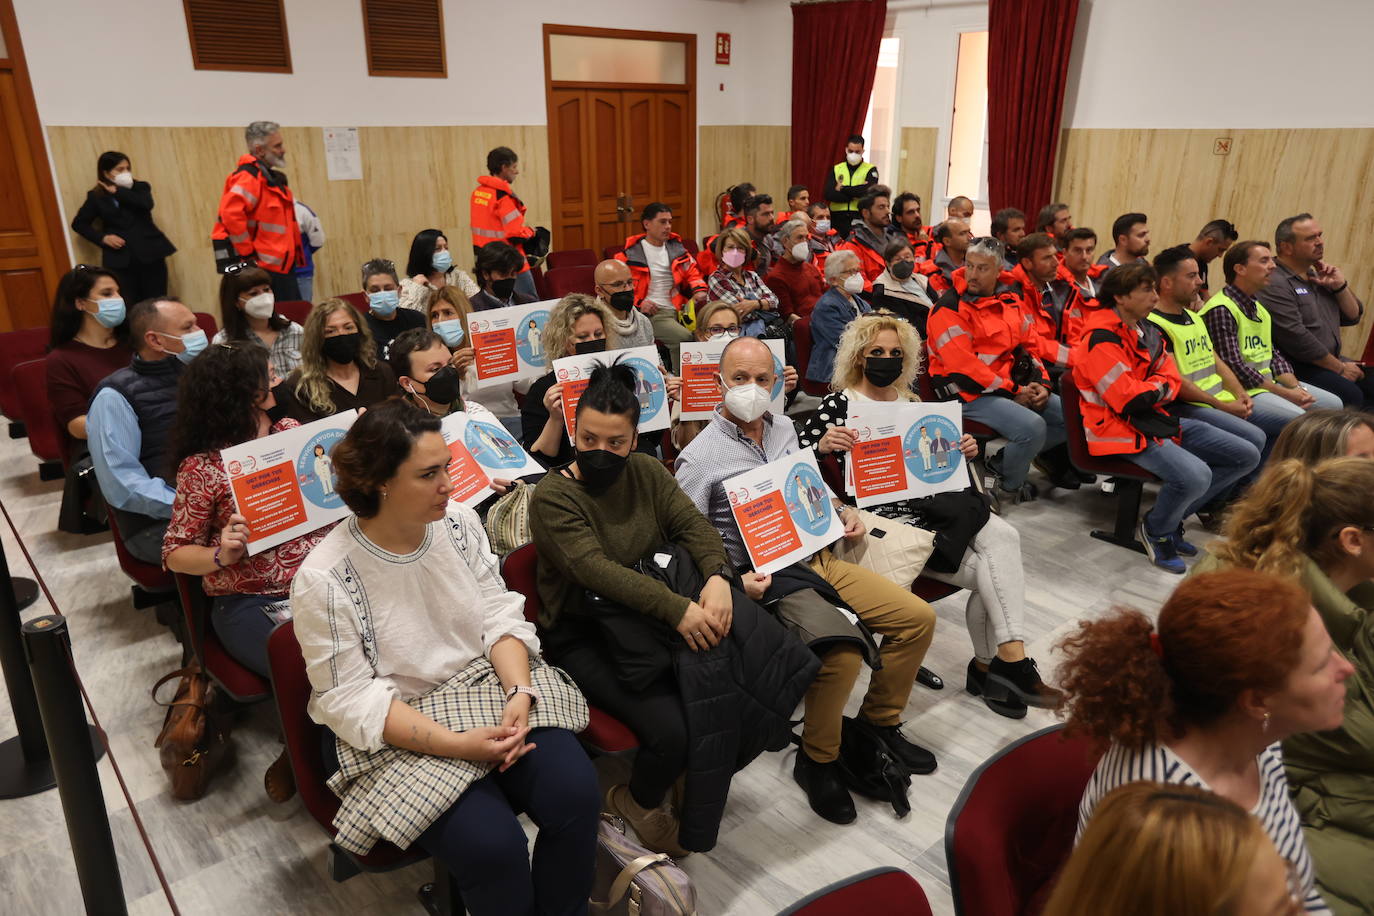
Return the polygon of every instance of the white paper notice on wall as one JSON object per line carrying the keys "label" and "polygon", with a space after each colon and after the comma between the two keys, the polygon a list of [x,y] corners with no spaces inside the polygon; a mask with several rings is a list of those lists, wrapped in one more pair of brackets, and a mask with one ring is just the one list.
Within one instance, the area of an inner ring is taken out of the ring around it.
{"label": "white paper notice on wall", "polygon": [[361,180],[363,176],[358,131],[357,127],[322,127],[327,165],[328,179],[332,181],[341,180]]}

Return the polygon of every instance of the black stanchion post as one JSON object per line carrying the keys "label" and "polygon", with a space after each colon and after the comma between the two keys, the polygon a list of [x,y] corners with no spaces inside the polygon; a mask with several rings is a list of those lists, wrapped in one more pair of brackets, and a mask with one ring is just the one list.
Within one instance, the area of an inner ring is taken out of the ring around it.
{"label": "black stanchion post", "polygon": [[0,541],[0,667],[3,671],[18,735],[0,744],[0,798],[23,797],[53,788],[56,784],[43,732],[42,724],[20,635],[21,621],[19,614],[21,606],[16,597],[3,546]]}
{"label": "black stanchion post", "polygon": [[88,914],[127,914],[117,858],[91,742],[91,730],[86,720],[70,654],[70,640],[65,618],[50,614],[25,623],[21,632],[61,799],[81,890]]}

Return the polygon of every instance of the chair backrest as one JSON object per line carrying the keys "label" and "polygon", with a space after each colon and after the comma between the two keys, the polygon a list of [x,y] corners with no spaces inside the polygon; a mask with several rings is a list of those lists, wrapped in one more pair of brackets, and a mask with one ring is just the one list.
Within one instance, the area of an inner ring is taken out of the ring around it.
{"label": "chair backrest", "polygon": [[625,250],[625,246],[622,244],[620,245],[606,246],[603,250],[604,259],[611,259],[617,254]]}
{"label": "chair backrest", "polygon": [[112,509],[107,513],[107,519],[112,536],[112,540],[120,567],[131,578],[142,587],[154,591],[168,590],[173,586],[172,575],[158,566],[141,561],[132,556],[127,550],[117,524],[117,512]]}
{"label": "chair backrest", "polygon": [[556,251],[550,252],[545,259],[544,268],[549,271],[565,267],[586,266],[595,267],[598,262],[597,254],[593,249],[587,248]]}
{"label": "chair backrest", "polygon": [[31,452],[42,461],[64,461],[64,444],[52,412],[47,390],[47,366],[46,359],[39,358],[15,365],[11,373],[12,383],[21,403],[22,420],[25,425]]}
{"label": "chair backrest", "polygon": [[176,572],[174,579],[186,623],[187,638],[194,653],[206,674],[222,687],[232,700],[243,703],[255,702],[266,698],[270,691],[270,686],[266,680],[234,659],[222,645],[210,624],[210,600],[204,591],[200,577]]}
{"label": "chair backrest", "polygon": [[580,265],[580,266],[557,268],[548,271],[545,278],[546,289],[550,298],[560,299],[570,293],[583,293],[595,296],[594,273],[594,266]]}
{"label": "chair backrest", "polygon": [[518,548],[505,556],[502,561],[501,570],[503,579],[510,590],[525,597],[525,618],[533,623],[537,623],[538,614],[542,607],[537,588],[536,576],[537,564],[537,553],[534,545],[530,543]]}
{"label": "chair backrest", "polygon": [[333,297],[346,301],[356,309],[361,314],[365,316],[369,309],[367,298],[365,294],[361,292],[353,292]]}
{"label": "chair backrest", "polygon": [[900,869],[892,867],[881,867],[860,873],[829,885],[798,901],[778,914],[778,916],[849,916],[860,913],[873,913],[885,916],[931,916],[932,910],[923,888],[912,876]]}
{"label": "chair backrest", "polygon": [[310,718],[307,709],[312,690],[299,644],[294,633],[294,622],[287,621],[275,628],[268,640],[268,657],[272,688],[286,746],[300,797],[308,813],[332,835],[334,831],[333,819],[340,805],[339,798],[327,787],[322,751],[323,729]]}
{"label": "chair backrest", "polygon": [[1089,467],[1096,463],[1096,459],[1089,453],[1081,409],[1081,396],[1073,377],[1073,371],[1067,371],[1060,377],[1059,390],[1063,419],[1066,435],[1066,443],[1071,461],[1080,468]]}
{"label": "chair backrest", "polygon": [[946,822],[945,848],[955,909],[958,916],[1018,916],[1040,912],[1058,871],[1071,852],[1077,828],[1079,802],[1100,756],[1087,739],[1064,737],[1062,725],[1055,725],[1020,739],[988,759],[969,777]]}
{"label": "chair backrest", "polygon": [[213,338],[218,330],[217,320],[212,315],[202,312],[194,312],[197,325],[206,332],[207,337]]}
{"label": "chair backrest", "polygon": [[15,391],[12,375],[13,368],[21,363],[43,358],[51,332],[45,326],[0,333],[0,412],[12,421],[23,422],[22,402]]}
{"label": "chair backrest", "polygon": [[301,300],[276,301],[275,306],[277,312],[295,323],[303,326],[309,313],[313,307],[312,302]]}
{"label": "chair backrest", "polygon": [[692,238],[683,237],[682,242],[687,251],[695,257],[698,255],[700,250],[697,243]]}

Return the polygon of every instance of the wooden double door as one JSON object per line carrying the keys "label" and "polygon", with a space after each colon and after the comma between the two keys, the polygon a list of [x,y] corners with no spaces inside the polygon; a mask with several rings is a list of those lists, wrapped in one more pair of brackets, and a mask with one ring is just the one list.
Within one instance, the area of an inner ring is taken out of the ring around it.
{"label": "wooden double door", "polygon": [[687,239],[695,236],[695,115],[688,90],[589,88],[554,88],[550,90],[549,128],[554,249],[592,248],[600,255],[604,248],[622,245],[627,237],[641,231],[640,213],[645,205],[657,201],[673,207],[675,231]]}

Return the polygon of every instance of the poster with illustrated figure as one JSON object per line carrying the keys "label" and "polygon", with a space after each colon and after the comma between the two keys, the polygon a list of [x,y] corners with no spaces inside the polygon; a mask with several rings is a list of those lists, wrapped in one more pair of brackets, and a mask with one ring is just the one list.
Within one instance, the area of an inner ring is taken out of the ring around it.
{"label": "poster with illustrated figure", "polygon": [[636,393],[640,406],[639,432],[644,433],[665,429],[671,424],[665,375],[657,348],[652,345],[631,348],[576,355],[555,360],[553,364],[556,382],[560,385],[563,410],[569,439],[573,440],[575,432],[575,414],[578,401],[589,382],[591,374],[598,365],[609,365],[613,363],[628,365],[636,374]]}
{"label": "poster with illustrated figure", "polygon": [[330,454],[359,414],[357,410],[349,411],[221,450],[221,459],[230,483],[237,512],[245,517],[250,528],[249,556],[325,526],[350,513],[339,494]]}
{"label": "poster with illustrated figure", "polygon": [[[706,420],[712,418],[723,397],[715,381],[721,355],[729,340],[712,340],[704,342],[686,342],[681,346],[682,407],[681,420]],[[785,408],[784,387],[784,342],[777,339],[764,339],[773,355],[775,381],[771,391],[770,411],[780,416]]]}
{"label": "poster with illustrated figure", "polygon": [[464,412],[454,412],[445,417],[441,425],[441,432],[452,457],[449,472],[452,488],[450,499],[473,508],[493,493],[491,482],[496,479],[512,480],[532,474],[543,474],[544,468],[528,454],[514,436],[500,424],[475,418]]}
{"label": "poster with illustrated figure", "polygon": [[846,486],[861,508],[964,489],[970,483],[958,445],[962,432],[961,406],[955,402],[872,402],[851,399],[846,425],[858,434],[849,458]]}
{"label": "poster with illustrated figure", "polygon": [[558,300],[546,301],[475,312],[468,317],[469,340],[475,354],[474,365],[476,387],[481,388],[527,379],[537,379],[548,370],[544,345],[544,329],[551,311]]}
{"label": "poster with illustrated figure", "polygon": [[843,536],[843,524],[834,508],[830,491],[824,482],[812,451],[804,450],[726,480],[724,485],[735,520],[755,570],[766,575],[806,558]]}

